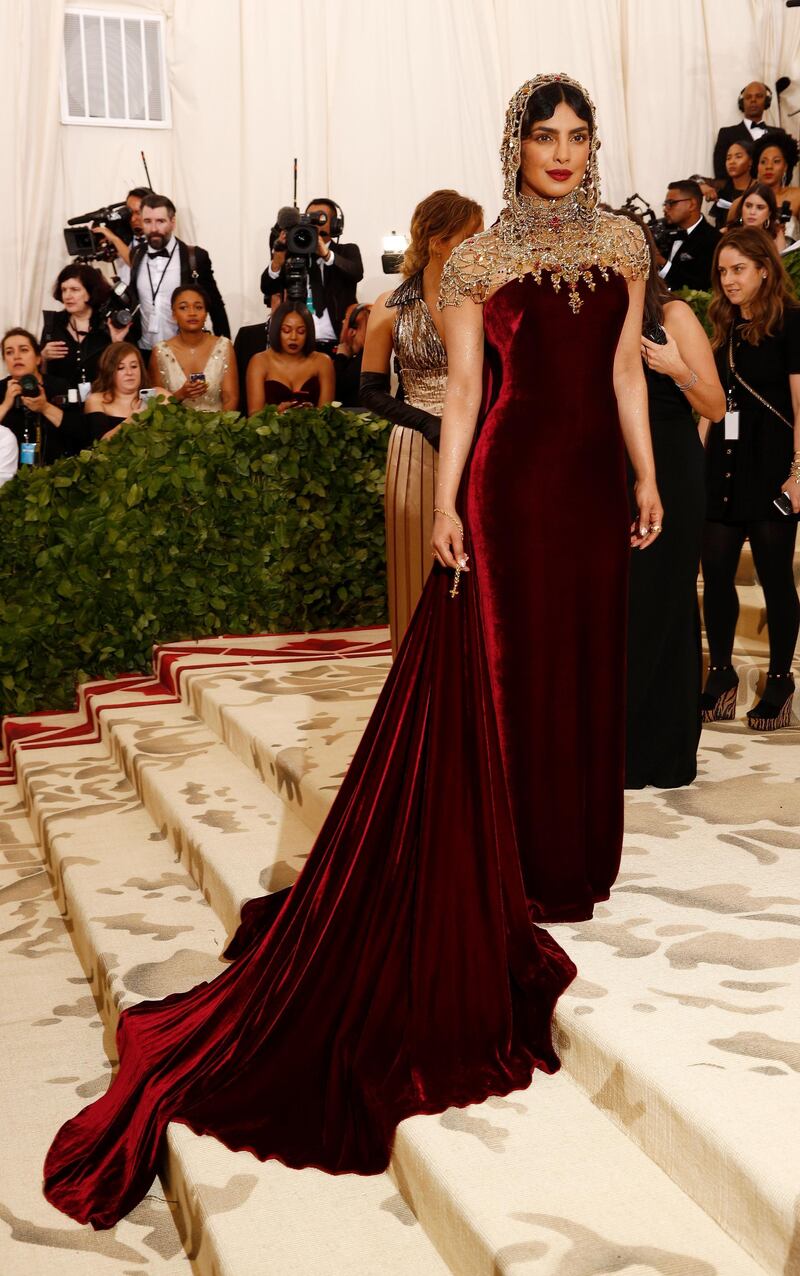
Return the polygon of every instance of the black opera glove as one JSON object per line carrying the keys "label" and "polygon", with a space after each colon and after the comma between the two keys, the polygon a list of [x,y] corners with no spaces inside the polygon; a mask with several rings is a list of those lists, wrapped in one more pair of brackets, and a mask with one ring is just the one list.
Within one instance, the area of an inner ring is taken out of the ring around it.
{"label": "black opera glove", "polygon": [[389,392],[390,378],[388,373],[365,372],[360,377],[360,401],[362,406],[393,423],[419,431],[438,453],[441,427],[441,418],[393,397]]}

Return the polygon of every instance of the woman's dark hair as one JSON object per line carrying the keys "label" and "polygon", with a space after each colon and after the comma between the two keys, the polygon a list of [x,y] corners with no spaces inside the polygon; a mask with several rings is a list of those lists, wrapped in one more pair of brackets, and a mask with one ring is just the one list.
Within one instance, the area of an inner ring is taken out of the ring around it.
{"label": "woman's dark hair", "polygon": [[656,244],[650,229],[640,216],[626,209],[615,209],[616,215],[625,217],[636,224],[643,231],[650,253],[650,270],[646,281],[643,320],[643,330],[652,331],[655,327],[663,324],[665,303],[675,299],[659,273],[656,257]]}
{"label": "woman's dark hair", "polygon": [[175,289],[171,295],[170,302],[172,308],[180,296],[185,293],[194,293],[202,299],[207,313],[210,308],[210,299],[208,294],[203,287],[193,283],[190,284],[180,285]]}
{"label": "woman's dark hair", "polygon": [[21,327],[17,326],[7,330],[0,341],[0,351],[4,351],[5,345],[7,340],[12,337],[22,337],[28,340],[38,358],[41,353],[41,349],[40,344],[36,337],[29,331]]}
{"label": "woman's dark hair", "polygon": [[138,361],[140,373],[140,388],[145,387],[149,384],[143,359],[138,347],[128,342],[113,343],[104,350],[99,360],[97,377],[92,385],[92,390],[101,393],[105,402],[110,403],[114,397],[116,372],[122,360],[130,355],[135,355]]}
{"label": "woman's dark hair", "polygon": [[772,148],[778,149],[782,154],[786,162],[787,167],[783,184],[787,186],[791,184],[794,169],[798,159],[798,143],[793,137],[783,131],[764,134],[753,146],[751,170],[753,178],[757,180],[759,161],[766,150]]}
{"label": "woman's dark hair", "polygon": [[565,102],[579,118],[585,122],[590,136],[593,132],[593,122],[592,111],[588,101],[576,87],[556,81],[552,81],[539,87],[532,93],[527,102],[521,125],[520,135],[521,141],[528,137],[537,123],[551,118],[560,102]]}
{"label": "woman's dark hair", "polygon": [[281,336],[281,327],[285,318],[291,313],[299,315],[304,321],[306,333],[306,338],[302,353],[307,356],[314,352],[316,339],[314,323],[310,313],[306,307],[298,302],[286,301],[279,306],[272,315],[269,328],[269,347],[278,352],[282,352]]}
{"label": "woman's dark hair", "polygon": [[750,306],[753,315],[739,330],[743,339],[755,346],[782,328],[785,309],[795,309],[798,304],[790,287],[789,280],[773,240],[769,233],[758,227],[735,227],[720,238],[714,254],[711,277],[712,297],[708,312],[713,331],[711,343],[713,349],[719,349],[727,341],[732,326],[739,314],[739,308],[730,303],[721,286],[719,261],[722,250],[734,249],[766,273],[763,284]]}
{"label": "woman's dark hair", "polygon": [[751,195],[755,194],[768,206],[769,214],[768,225],[760,228],[769,231],[773,238],[777,236],[778,224],[778,206],[776,197],[772,188],[761,182],[754,182],[741,194],[739,208],[739,216],[735,226],[743,225],[744,203]]}
{"label": "woman's dark hair", "polygon": [[54,285],[52,295],[56,301],[61,302],[61,289],[63,284],[69,280],[76,279],[83,287],[87,293],[89,299],[88,303],[93,311],[107,299],[111,292],[111,286],[100,271],[89,265],[75,262],[68,265],[59,272]]}
{"label": "woman's dark hair", "polygon": [[726,160],[731,149],[736,146],[742,149],[752,159],[754,142],[749,138],[747,139],[737,139],[731,142],[726,149],[725,155]]}

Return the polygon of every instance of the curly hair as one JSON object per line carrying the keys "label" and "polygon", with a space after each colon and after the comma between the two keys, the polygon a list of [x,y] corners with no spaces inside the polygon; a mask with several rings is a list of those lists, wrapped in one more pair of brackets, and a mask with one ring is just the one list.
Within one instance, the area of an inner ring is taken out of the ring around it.
{"label": "curly hair", "polygon": [[76,279],[83,287],[88,295],[88,303],[93,311],[107,299],[111,292],[111,286],[101,272],[95,268],[81,262],[74,262],[62,268],[57,277],[51,294],[58,303],[62,301],[61,289],[63,284],[71,279]]}
{"label": "curly hair", "polygon": [[145,387],[149,384],[144,363],[139,349],[131,343],[123,341],[109,345],[103,352],[98,363],[98,374],[92,385],[92,391],[101,393],[106,404],[112,402],[115,396],[115,377],[120,364],[124,358],[130,355],[135,355],[138,361],[140,373],[140,388]]}
{"label": "curly hair", "polygon": [[798,160],[798,143],[793,137],[783,131],[764,134],[753,146],[751,172],[754,180],[758,180],[758,168],[760,160],[765,151],[770,148],[778,149],[782,154],[787,166],[782,185],[790,186],[795,166]]}
{"label": "curly hair", "polygon": [[451,189],[442,189],[433,192],[418,203],[411,217],[411,239],[404,255],[401,270],[406,279],[424,269],[430,259],[431,240],[436,239],[448,239],[473,224],[483,220],[483,209],[476,201]]}
{"label": "curly hair", "polygon": [[728,231],[718,242],[712,263],[712,299],[707,313],[712,326],[712,348],[719,350],[727,340],[731,329],[739,314],[739,307],[732,304],[725,295],[720,280],[719,258],[722,252],[732,248],[765,272],[763,284],[751,305],[752,315],[740,328],[741,336],[750,344],[755,346],[782,328],[785,310],[795,308],[798,304],[790,288],[789,281],[772,237],[760,227],[737,227]]}

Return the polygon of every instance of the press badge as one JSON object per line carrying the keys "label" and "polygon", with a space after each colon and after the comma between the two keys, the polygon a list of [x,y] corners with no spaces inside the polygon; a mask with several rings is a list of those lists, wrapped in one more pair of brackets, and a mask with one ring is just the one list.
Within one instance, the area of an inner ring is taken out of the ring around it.
{"label": "press badge", "polygon": [[91,391],[91,383],[87,381],[81,381],[77,386],[79,399],[81,403],[85,403],[86,400]]}
{"label": "press badge", "polygon": [[739,439],[739,418],[740,414],[738,409],[731,409],[726,411],[725,416],[724,435],[725,441],[735,441]]}

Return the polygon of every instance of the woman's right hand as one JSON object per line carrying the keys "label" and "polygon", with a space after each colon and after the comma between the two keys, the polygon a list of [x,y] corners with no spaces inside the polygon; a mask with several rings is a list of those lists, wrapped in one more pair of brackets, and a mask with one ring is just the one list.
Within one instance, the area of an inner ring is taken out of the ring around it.
{"label": "woman's right hand", "polygon": [[464,551],[463,530],[457,511],[451,510],[452,518],[442,513],[435,514],[431,543],[434,558],[443,566],[453,569],[460,566],[463,571],[469,571],[468,558]]}
{"label": "woman's right hand", "polygon": [[45,344],[41,352],[43,359],[47,362],[64,358],[68,355],[69,350],[66,342],[55,340],[51,340]]}
{"label": "woman's right hand", "polygon": [[172,396],[181,403],[183,400],[197,398],[201,396],[205,393],[207,386],[205,380],[199,381],[190,381],[187,379]]}
{"label": "woman's right hand", "polygon": [[19,380],[15,378],[11,377],[8,381],[2,408],[8,409],[12,407],[17,397],[21,396],[22,390]]}

